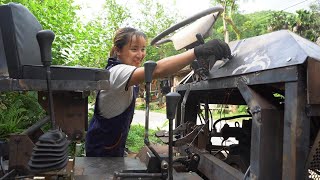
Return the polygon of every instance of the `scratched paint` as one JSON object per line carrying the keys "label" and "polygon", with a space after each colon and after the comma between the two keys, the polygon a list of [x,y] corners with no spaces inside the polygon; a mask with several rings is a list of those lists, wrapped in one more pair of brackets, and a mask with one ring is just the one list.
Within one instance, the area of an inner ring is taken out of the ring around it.
{"label": "scratched paint", "polygon": [[245,73],[252,69],[260,68],[259,69],[259,70],[263,70],[268,68],[269,67],[271,63],[271,59],[267,54],[265,50],[262,51],[258,53],[256,52],[252,54],[248,57],[245,58],[244,61],[247,64],[244,64],[236,68],[232,73],[233,75],[236,74],[240,73]]}

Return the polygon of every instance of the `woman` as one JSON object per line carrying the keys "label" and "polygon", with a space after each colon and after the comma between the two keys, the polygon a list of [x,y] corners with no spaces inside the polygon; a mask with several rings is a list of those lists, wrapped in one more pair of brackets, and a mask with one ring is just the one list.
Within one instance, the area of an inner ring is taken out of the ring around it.
{"label": "woman", "polygon": [[[137,93],[139,84],[144,82],[144,68],[140,67],[143,60],[146,55],[146,47],[147,39],[144,33],[133,28],[128,27],[117,30],[113,42],[113,47],[110,53],[110,57],[106,68],[110,71],[110,89],[100,91],[97,95],[94,114],[89,126],[86,138],[86,155],[96,157],[110,156],[121,157],[124,155],[124,149],[130,125],[132,121]],[[230,56],[230,50],[227,44],[218,40],[213,40],[195,48],[174,56],[172,56],[159,60],[153,74],[153,78],[165,77],[178,71],[192,62],[198,57],[205,63],[205,57],[214,56],[218,59]]]}

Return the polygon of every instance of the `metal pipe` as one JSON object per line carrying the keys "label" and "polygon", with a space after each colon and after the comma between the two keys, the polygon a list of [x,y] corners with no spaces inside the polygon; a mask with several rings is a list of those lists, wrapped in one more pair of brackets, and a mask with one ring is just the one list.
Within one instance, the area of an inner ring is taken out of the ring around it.
{"label": "metal pipe", "polygon": [[169,119],[169,173],[168,171],[169,176],[169,180],[172,180],[173,178],[173,119]]}
{"label": "metal pipe", "polygon": [[0,180],[12,179],[10,178],[15,172],[16,174],[16,170],[14,169],[12,170],[0,178]]}
{"label": "metal pipe", "polygon": [[155,177],[161,177],[164,175],[161,173],[147,173],[133,172],[129,173],[119,172],[115,172],[114,175],[115,178],[121,177],[134,178],[140,178]]}
{"label": "metal pipe", "polygon": [[49,100],[49,110],[51,122],[51,127],[52,129],[56,129],[56,124],[55,120],[54,111],[53,98],[51,84],[51,73],[50,66],[49,64],[46,68],[47,81],[47,85]]}
{"label": "metal pipe", "polygon": [[54,110],[53,101],[51,83],[51,72],[50,68],[52,61],[52,50],[51,52],[52,46],[52,42],[54,41],[55,35],[52,31],[48,30],[40,30],[36,35],[37,40],[40,48],[41,58],[42,63],[43,65],[46,69],[46,73],[47,87],[49,99],[49,111],[51,122],[51,127],[52,129],[56,129],[56,126],[54,114]]}
{"label": "metal pipe", "polygon": [[152,81],[152,75],[154,70],[157,65],[157,63],[153,61],[148,61],[144,63],[145,82],[145,87],[146,95],[145,99],[146,103],[146,107],[145,122],[145,132],[144,143],[148,146],[150,145],[149,138],[148,139],[149,133],[149,110],[150,104],[149,106],[150,100],[150,85]]}
{"label": "metal pipe", "polygon": [[146,106],[145,121],[145,132],[144,143],[148,146],[150,145],[149,138],[148,139],[149,133],[149,112],[150,104],[149,106],[150,102],[150,83],[146,83],[145,85],[146,95],[145,102],[146,100]]}

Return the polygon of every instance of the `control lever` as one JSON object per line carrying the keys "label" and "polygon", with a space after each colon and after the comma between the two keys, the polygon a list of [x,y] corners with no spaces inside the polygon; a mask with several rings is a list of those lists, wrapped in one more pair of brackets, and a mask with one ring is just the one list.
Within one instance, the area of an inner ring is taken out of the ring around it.
{"label": "control lever", "polygon": [[203,37],[202,34],[198,33],[197,32],[196,37],[197,39],[200,44],[204,44],[205,42]]}
{"label": "control lever", "polygon": [[43,172],[55,170],[59,170],[63,168],[67,165],[68,161],[68,148],[69,142],[66,137],[65,133],[61,132],[56,126],[54,111],[53,98],[52,94],[51,81],[51,72],[50,68],[52,60],[51,46],[55,36],[53,32],[49,30],[42,30],[37,33],[36,37],[40,48],[41,56],[41,60],[46,70],[47,87],[49,99],[49,108],[48,113],[50,114],[51,124],[51,130],[41,135],[36,143],[28,163],[30,171],[37,172]]}
{"label": "control lever", "polygon": [[[207,79],[207,74],[208,76],[209,72],[208,68],[204,67],[204,65],[200,63],[201,59],[198,59],[194,60],[191,64],[192,69],[193,69],[195,73],[195,74],[199,76],[199,78],[205,80]],[[197,33],[196,36],[198,43],[196,43],[200,45],[205,43],[204,39],[202,35],[203,34]]]}
{"label": "control lever", "polygon": [[149,121],[150,99],[150,85],[152,81],[152,75],[154,70],[157,65],[157,63],[153,61],[148,61],[144,63],[145,81],[145,85],[146,95],[145,99],[146,103],[146,107],[145,122],[145,132],[144,143],[148,146],[150,145],[149,138],[148,139],[149,133]]}
{"label": "control lever", "polygon": [[172,180],[173,178],[173,120],[175,117],[175,116],[177,105],[181,97],[181,96],[179,93],[175,92],[171,92],[166,95],[166,105],[167,115],[167,119],[169,119],[169,175],[169,180]]}
{"label": "control lever", "polygon": [[48,30],[43,30],[39,32],[38,32],[36,36],[40,48],[41,56],[41,60],[43,65],[46,69],[47,88],[49,97],[49,111],[51,122],[51,127],[52,129],[56,129],[56,126],[54,112],[53,99],[52,95],[51,82],[51,72],[50,68],[52,60],[52,53],[51,51],[52,43],[55,37],[55,35],[52,31]]}

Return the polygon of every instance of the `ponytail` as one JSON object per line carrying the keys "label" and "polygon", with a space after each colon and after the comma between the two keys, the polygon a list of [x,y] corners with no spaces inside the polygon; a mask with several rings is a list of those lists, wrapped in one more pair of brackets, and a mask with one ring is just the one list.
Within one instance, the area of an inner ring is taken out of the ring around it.
{"label": "ponytail", "polygon": [[113,46],[110,51],[109,56],[109,57],[116,58],[117,58],[116,47],[117,46]]}

